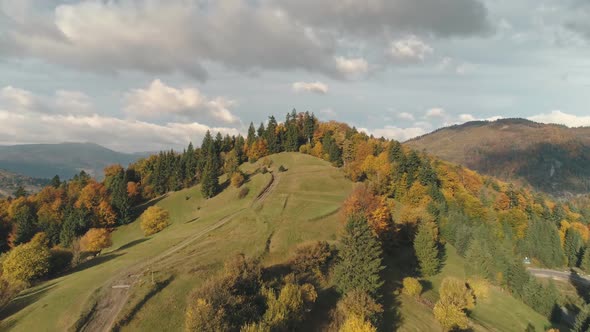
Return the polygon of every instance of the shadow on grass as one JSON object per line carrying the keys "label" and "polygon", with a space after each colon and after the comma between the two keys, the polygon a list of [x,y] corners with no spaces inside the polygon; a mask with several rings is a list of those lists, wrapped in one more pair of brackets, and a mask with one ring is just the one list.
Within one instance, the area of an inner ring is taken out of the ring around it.
{"label": "shadow on grass", "polygon": [[[28,289],[22,292],[9,303],[0,313],[0,321],[5,319],[5,318],[15,314],[21,310],[25,308],[31,304],[36,302],[44,296],[47,291],[56,286],[59,282],[52,282],[45,285],[39,288],[35,289]],[[2,329],[5,330],[7,326],[2,326]]]}
{"label": "shadow on grass", "polygon": [[149,238],[142,238],[130,242],[121,246],[117,249],[116,248],[115,252],[125,250],[130,248],[136,245],[144,242],[149,240]]}
{"label": "shadow on grass", "polygon": [[109,261],[115,258],[122,256],[124,254],[110,253],[108,254],[102,255],[82,262],[72,269],[67,271],[64,275],[73,274],[71,273],[79,272],[84,270],[101,264]]}
{"label": "shadow on grass", "polygon": [[[401,245],[390,249],[384,256],[383,262],[386,267],[383,272],[385,283],[383,287],[383,296],[382,300],[384,308],[383,318],[381,330],[386,331],[396,331],[403,325],[403,318],[400,312],[401,303],[400,299],[402,287],[402,282],[405,277],[417,277],[417,261],[412,247],[407,245]],[[424,287],[429,287],[425,283]]]}
{"label": "shadow on grass", "polygon": [[165,195],[160,196],[142,204],[136,206],[132,208],[131,214],[132,214],[131,220],[135,220],[137,218],[146,210],[150,207],[153,206],[165,198],[168,197],[168,194],[163,194]]}
{"label": "shadow on grass", "polygon": [[186,224],[191,223],[198,220],[200,217],[196,217],[194,218],[189,220],[184,223]]}
{"label": "shadow on grass", "polygon": [[590,284],[588,280],[580,276],[576,271],[572,269],[571,272],[569,280],[576,290],[577,294],[587,303],[590,303]]}

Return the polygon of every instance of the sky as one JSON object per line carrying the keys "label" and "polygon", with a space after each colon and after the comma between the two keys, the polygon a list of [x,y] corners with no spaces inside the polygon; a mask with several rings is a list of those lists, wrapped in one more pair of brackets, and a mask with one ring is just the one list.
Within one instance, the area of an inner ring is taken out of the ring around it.
{"label": "sky", "polygon": [[322,120],[344,121],[368,133],[403,141],[445,126],[469,121],[519,117],[539,122],[564,124],[571,127],[590,126],[590,0],[182,0],[0,0],[0,144],[92,142],[123,152],[153,151],[163,149],[182,149],[191,141],[199,143],[207,130],[231,134],[245,133],[251,120],[257,125],[273,113],[279,121],[293,109],[312,112]]}

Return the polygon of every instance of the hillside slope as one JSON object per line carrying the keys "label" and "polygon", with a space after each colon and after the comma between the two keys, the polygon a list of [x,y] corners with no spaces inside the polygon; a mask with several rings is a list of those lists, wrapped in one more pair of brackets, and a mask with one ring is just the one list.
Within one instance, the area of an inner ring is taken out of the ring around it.
{"label": "hillside slope", "polygon": [[457,163],[486,174],[529,185],[538,190],[558,196],[586,193],[590,192],[590,127],[570,128],[559,125],[537,123],[521,119],[503,119],[492,122],[483,121],[473,122],[441,129],[405,143],[409,147],[418,150],[422,150],[446,160]]}
{"label": "hillside slope", "polygon": [[69,179],[83,170],[92,176],[101,178],[104,167],[113,164],[120,164],[125,166],[141,157],[138,155],[116,152],[96,144],[86,143],[63,143],[59,144],[34,144],[7,146],[0,146],[0,169],[4,169],[16,173],[36,178],[51,178],[57,174],[63,179]]}

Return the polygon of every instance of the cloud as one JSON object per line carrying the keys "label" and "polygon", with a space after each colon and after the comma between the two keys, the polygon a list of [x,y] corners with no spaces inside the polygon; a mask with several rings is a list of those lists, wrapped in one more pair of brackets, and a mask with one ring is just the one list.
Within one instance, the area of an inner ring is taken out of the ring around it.
{"label": "cloud", "polygon": [[221,97],[210,98],[201,93],[197,88],[175,88],[167,85],[157,78],[146,89],[136,89],[129,92],[125,95],[125,105],[124,109],[126,113],[143,117],[160,117],[173,115],[188,119],[203,119],[211,121],[230,124],[239,122],[239,118],[230,112],[229,108],[235,105],[235,102]]}
{"label": "cloud", "polygon": [[338,76],[337,69],[332,61],[334,54],[331,37],[318,37],[311,28],[297,24],[274,7],[257,4],[244,0],[208,1],[203,2],[178,0],[164,1],[140,0],[120,0],[116,1],[91,1],[69,2],[47,9],[43,6],[21,8],[17,10],[0,9],[8,19],[0,23],[0,56],[39,58],[51,62],[97,72],[119,72],[127,70],[134,70],[157,74],[179,72],[204,80],[209,75],[203,63],[212,62],[239,71],[249,71],[261,69],[274,70],[290,70],[301,69],[321,72],[334,77]]}
{"label": "cloud", "polygon": [[427,111],[425,115],[426,118],[441,118],[445,116],[446,114],[445,110],[437,107],[438,108],[432,108]]}
{"label": "cloud", "polygon": [[349,78],[356,78],[360,77],[364,75],[368,72],[369,67],[368,63],[365,59],[361,58],[352,58],[336,57],[335,59],[338,70],[344,75]]}
{"label": "cloud", "polygon": [[411,35],[411,36],[392,42],[390,49],[390,52],[393,58],[403,61],[411,61],[409,62],[423,61],[428,55],[433,53],[433,48],[415,36]]}
{"label": "cloud", "polygon": [[327,85],[318,81],[319,82],[312,82],[308,83],[304,82],[297,82],[293,83],[292,87],[295,92],[311,92],[324,95],[327,94],[329,89]]}
{"label": "cloud", "polygon": [[567,17],[564,23],[564,27],[579,34],[586,39],[590,40],[590,3],[586,0],[574,0],[570,1],[571,5],[568,12],[566,13]]}
{"label": "cloud", "polygon": [[320,114],[325,117],[329,120],[335,119],[338,115],[336,111],[331,108],[327,108],[319,111]]}
{"label": "cloud", "polygon": [[402,142],[425,134],[428,132],[426,129],[419,127],[401,128],[393,126],[386,126],[383,128],[370,129],[364,128],[359,128],[359,131],[365,132],[369,134],[373,135],[377,137],[383,137],[397,140]]}
{"label": "cloud", "polygon": [[9,86],[0,89],[0,109],[9,110],[13,112],[22,112],[33,111],[47,113],[62,114],[88,113],[93,111],[93,106],[90,97],[83,93],[78,91],[59,90],[52,96],[48,96],[36,95],[29,91]]}
{"label": "cloud", "polygon": [[559,110],[554,110],[549,113],[545,113],[532,116],[528,117],[529,120],[537,122],[558,124],[565,125],[569,127],[575,127],[590,126],[590,116],[581,116],[570,114],[565,113]]}
{"label": "cloud", "polygon": [[435,0],[377,0],[365,1],[321,0],[275,0],[273,4],[282,8],[298,20],[310,25],[340,31],[344,33],[356,35],[371,36],[387,33],[403,31],[413,31],[445,37],[456,36],[469,36],[486,34],[490,29],[487,9],[482,2],[475,0],[449,0],[445,1]]}
{"label": "cloud", "polygon": [[415,118],[413,114],[407,112],[404,112],[397,114],[397,117],[403,120],[414,121]]}
{"label": "cloud", "polygon": [[459,121],[464,122],[466,122],[475,121],[476,119],[473,115],[469,114],[460,114],[459,117]]}

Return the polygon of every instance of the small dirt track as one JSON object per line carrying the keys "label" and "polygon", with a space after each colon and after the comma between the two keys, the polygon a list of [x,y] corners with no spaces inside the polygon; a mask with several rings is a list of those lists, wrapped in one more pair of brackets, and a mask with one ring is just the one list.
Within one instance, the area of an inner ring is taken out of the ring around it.
{"label": "small dirt track", "polygon": [[[147,261],[139,263],[126,269],[105,283],[102,289],[102,293],[97,302],[91,315],[87,319],[87,321],[79,331],[96,332],[110,331],[115,323],[117,317],[127,301],[129,297],[131,287],[138,281],[140,276],[153,264],[164,260],[169,256],[181,250],[200,238],[221,227],[233,219],[233,217],[247,209],[243,208],[233,213],[222,218],[212,225],[182,241],[164,252]],[[274,175],[271,172],[271,178],[270,182],[266,187],[254,200],[252,205],[263,202],[277,186],[278,182]]]}

